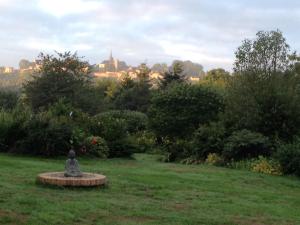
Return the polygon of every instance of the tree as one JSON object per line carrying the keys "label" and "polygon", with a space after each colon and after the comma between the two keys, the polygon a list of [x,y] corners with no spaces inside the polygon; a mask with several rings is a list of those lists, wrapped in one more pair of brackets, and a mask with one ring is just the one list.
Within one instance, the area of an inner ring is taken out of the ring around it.
{"label": "tree", "polygon": [[148,66],[144,63],[143,63],[139,66],[137,74],[138,82],[141,83],[145,83],[149,84],[150,82],[150,75],[151,71]]}
{"label": "tree", "polygon": [[191,61],[187,60],[187,61],[174,60],[176,61],[173,61],[172,66],[173,66],[177,63],[178,63],[182,64],[183,72],[187,77],[201,77],[205,74],[203,70],[203,66],[201,64],[195,63]]}
{"label": "tree", "polygon": [[31,62],[25,59],[21,59],[23,60],[20,60],[19,64],[19,68],[22,69],[27,69],[33,64]]}
{"label": "tree", "polygon": [[243,43],[237,50],[235,53],[236,59],[234,65],[234,71],[239,73],[248,71],[249,72],[251,71],[255,73],[258,73],[264,76],[270,75],[271,73],[284,71],[289,68],[290,64],[289,55],[290,48],[282,34],[279,30],[267,32],[268,31],[259,31],[256,35],[256,39],[252,40],[246,39]]}
{"label": "tree", "polygon": [[121,87],[124,89],[129,89],[133,87],[134,87],[134,80],[130,77],[129,72],[128,74],[127,72],[123,74],[121,80]]}
{"label": "tree", "polygon": [[157,63],[153,65],[151,69],[152,71],[157,72],[162,74],[168,71],[168,67],[166,63],[163,63],[159,64],[161,63]]}
{"label": "tree", "polygon": [[222,81],[226,81],[230,76],[230,73],[221,68],[216,68],[218,69],[213,69],[207,72],[206,76],[203,78],[206,80],[213,81],[211,82],[222,80]]}
{"label": "tree", "polygon": [[163,74],[162,79],[161,77],[159,81],[161,89],[162,88],[165,88],[170,84],[174,82],[180,83],[185,81],[186,80],[185,75],[183,72],[183,65],[180,61],[173,63],[172,67],[167,71]]}
{"label": "tree", "polygon": [[151,81],[149,75],[151,71],[145,64],[140,64],[137,75],[137,80],[135,81],[133,80],[127,75],[124,76],[121,82],[121,87],[116,95],[114,100],[115,108],[119,109],[134,110],[136,111],[147,112],[150,100],[151,90],[150,91],[151,85]]}
{"label": "tree", "polygon": [[262,71],[258,72],[250,71],[245,71],[234,75],[228,85],[227,92],[225,116],[227,127],[233,130],[240,129],[247,129],[253,132],[258,132],[274,140],[280,139],[286,141],[291,140],[293,136],[299,134],[300,118],[300,93],[299,89],[300,81],[299,76],[295,70],[286,69],[288,70],[284,72],[273,72],[267,75]]}
{"label": "tree", "polygon": [[296,64],[297,58],[293,59],[288,55],[289,47],[280,31],[263,32],[263,31],[257,33],[257,39],[253,41],[246,40],[242,46],[238,48],[236,55],[235,69],[236,73],[230,80],[227,91],[228,90],[226,102],[225,118],[227,126],[234,130],[239,129],[247,129],[253,132],[258,132],[274,140],[280,139],[287,141],[299,133],[300,119],[300,93],[299,89],[300,81]]}
{"label": "tree", "polygon": [[151,105],[149,111],[150,126],[154,131],[157,136],[174,139],[179,137],[180,138],[191,136],[194,130],[200,126],[198,125],[208,123],[212,120],[216,119],[218,114],[223,110],[223,99],[219,94],[210,88],[198,85],[192,85],[184,83],[182,84],[178,83],[174,83],[165,89],[155,93],[151,99]]}
{"label": "tree", "polygon": [[207,72],[205,76],[202,80],[202,83],[208,83],[211,85],[217,86],[218,87],[222,87],[224,88],[228,82],[230,78],[230,73],[221,68],[217,68],[219,69],[213,69]]}
{"label": "tree", "polygon": [[33,109],[37,110],[42,107],[47,107],[52,104],[63,98],[76,107],[81,107],[83,103],[81,100],[84,99],[85,107],[88,99],[83,96],[88,93],[89,75],[89,64],[78,57],[76,53],[72,55],[69,51],[64,53],[57,53],[57,56],[40,53],[39,58],[41,61],[41,67],[39,72],[33,75],[33,79],[24,85],[24,89],[28,100]]}

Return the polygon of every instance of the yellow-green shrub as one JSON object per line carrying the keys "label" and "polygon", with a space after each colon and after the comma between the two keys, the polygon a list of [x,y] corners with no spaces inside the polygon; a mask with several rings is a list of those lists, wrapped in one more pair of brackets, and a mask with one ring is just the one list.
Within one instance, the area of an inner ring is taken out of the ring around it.
{"label": "yellow-green shrub", "polygon": [[205,161],[207,164],[214,165],[220,165],[224,162],[223,161],[222,157],[215,153],[209,153]]}
{"label": "yellow-green shrub", "polygon": [[282,175],[282,169],[279,163],[273,160],[262,157],[258,157],[260,158],[254,162],[253,163],[251,169],[252,171],[262,173],[276,175]]}

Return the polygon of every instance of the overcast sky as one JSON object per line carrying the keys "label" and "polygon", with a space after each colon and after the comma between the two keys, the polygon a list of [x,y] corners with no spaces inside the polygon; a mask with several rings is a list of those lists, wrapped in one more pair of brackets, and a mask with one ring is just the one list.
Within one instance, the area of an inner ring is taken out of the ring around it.
{"label": "overcast sky", "polygon": [[254,38],[256,31],[280,29],[293,50],[300,50],[299,28],[300,22],[300,0],[295,0],[0,0],[0,65],[12,66],[17,67],[20,59],[24,58],[32,60],[41,52],[66,51],[78,51],[79,56],[84,56],[91,63],[98,63],[107,58],[111,49],[115,57],[132,65],[136,65],[142,62],[146,62],[151,65],[156,62],[164,62],[169,63],[175,59],[189,60],[202,64],[205,70],[221,67],[231,71],[234,58],[234,52],[244,38]]}

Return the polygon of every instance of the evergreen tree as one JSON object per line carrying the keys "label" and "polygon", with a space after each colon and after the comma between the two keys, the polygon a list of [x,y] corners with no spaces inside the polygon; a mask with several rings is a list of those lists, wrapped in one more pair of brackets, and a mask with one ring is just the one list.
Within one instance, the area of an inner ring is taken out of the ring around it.
{"label": "evergreen tree", "polygon": [[165,72],[160,80],[159,85],[162,89],[166,88],[168,85],[174,82],[182,83],[183,82],[186,80],[185,74],[183,72],[183,65],[179,62],[175,62],[171,68],[166,72]]}

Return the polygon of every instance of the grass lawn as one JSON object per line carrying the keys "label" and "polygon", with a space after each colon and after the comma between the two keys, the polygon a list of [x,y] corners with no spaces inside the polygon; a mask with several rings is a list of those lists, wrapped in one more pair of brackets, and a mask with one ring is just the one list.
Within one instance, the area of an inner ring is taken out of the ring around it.
{"label": "grass lawn", "polygon": [[269,224],[300,224],[300,179],[289,177],[282,177],[263,175],[249,172],[203,165],[192,166],[188,165],[161,163],[156,160],[156,156],[141,154],[135,155],[135,160],[125,160],[121,159],[101,160],[83,159],[79,160],[83,171],[107,174],[109,182],[108,188],[98,188],[80,189],[42,186],[36,184],[35,179],[38,173],[50,171],[62,171],[64,167],[64,159],[47,159],[13,156],[5,154],[0,154],[0,224],[32,224],[36,225],[51,224],[55,225],[66,224],[155,224],[209,224],[244,224],[248,225]]}

